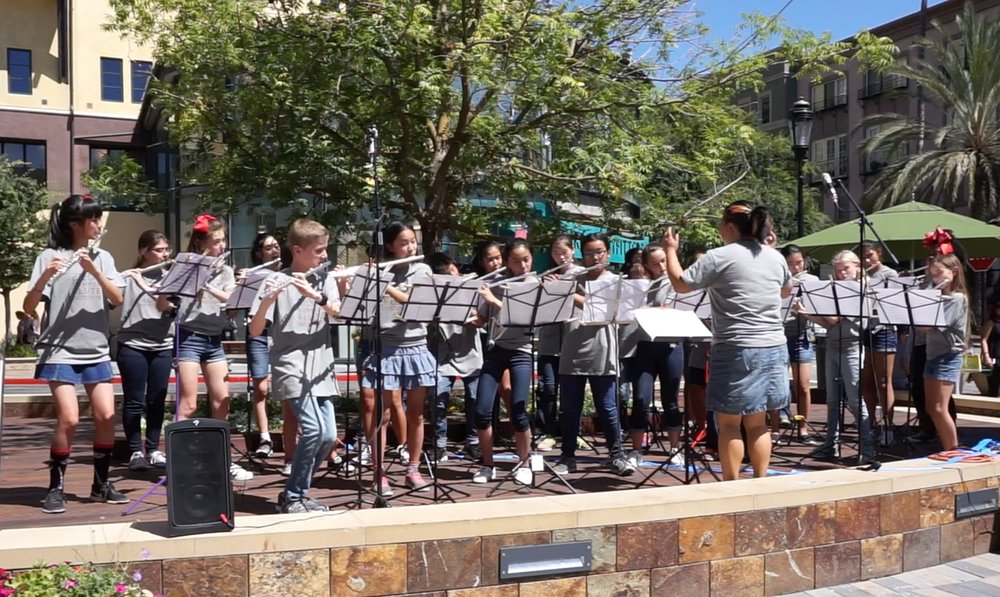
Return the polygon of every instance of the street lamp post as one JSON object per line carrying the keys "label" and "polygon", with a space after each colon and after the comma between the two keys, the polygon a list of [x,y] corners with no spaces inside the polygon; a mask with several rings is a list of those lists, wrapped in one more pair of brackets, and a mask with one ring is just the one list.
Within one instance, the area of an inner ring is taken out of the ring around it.
{"label": "street lamp post", "polygon": [[809,102],[800,96],[789,111],[789,123],[793,150],[797,165],[797,235],[800,239],[805,234],[804,225],[804,165],[808,158],[814,114]]}

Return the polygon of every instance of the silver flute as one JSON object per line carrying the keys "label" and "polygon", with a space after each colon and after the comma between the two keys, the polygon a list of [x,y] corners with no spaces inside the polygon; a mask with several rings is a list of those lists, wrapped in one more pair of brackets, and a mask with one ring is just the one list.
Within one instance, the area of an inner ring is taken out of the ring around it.
{"label": "silver flute", "polygon": [[[423,260],[426,257],[423,255],[415,255],[408,257],[399,259],[378,264],[378,268],[382,269],[386,269],[407,263]],[[361,264],[346,268],[333,274],[334,278],[352,277],[363,268],[368,267],[368,264]]]}
{"label": "silver flute", "polygon": [[263,295],[261,299],[270,299],[274,297],[283,290],[300,279],[306,279],[315,274],[329,269],[330,261],[324,261],[323,263],[307,271],[302,278],[292,275],[288,275],[276,283],[276,285]]}
{"label": "silver flute", "polygon": [[508,278],[503,279],[487,284],[487,288],[492,288],[504,284],[521,281],[529,277],[536,275],[536,272],[532,271],[526,273]]}
{"label": "silver flute", "polygon": [[507,267],[505,266],[476,278],[474,278],[483,281],[498,276],[507,271]]}
{"label": "silver flute", "polygon": [[[62,263],[52,278],[57,279],[63,275],[74,265],[80,261],[80,252],[76,250],[71,257]],[[86,246],[86,250],[90,253],[99,248],[102,238],[108,233],[108,229],[104,227],[97,237],[90,240]]]}
{"label": "silver flute", "polygon": [[561,276],[561,280],[570,280],[577,277],[581,274],[586,273],[593,270],[603,268],[607,268],[609,264],[607,263],[599,263],[579,270],[574,271],[571,273],[565,274]]}
{"label": "silver flute", "polygon": [[164,268],[171,266],[175,263],[175,259],[170,259],[162,262],[139,269],[136,273],[143,274],[155,271],[159,269]]}

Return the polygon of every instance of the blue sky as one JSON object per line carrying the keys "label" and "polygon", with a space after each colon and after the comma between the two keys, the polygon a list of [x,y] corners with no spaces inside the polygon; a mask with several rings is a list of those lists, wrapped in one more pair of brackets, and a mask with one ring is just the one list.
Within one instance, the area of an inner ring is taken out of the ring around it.
{"label": "blue sky", "polygon": [[[830,30],[835,40],[850,36],[862,28],[870,28],[920,10],[921,0],[792,0],[791,5],[781,14],[788,25],[818,33]],[[789,0],[692,0],[695,7],[703,13],[702,22],[711,29],[710,37],[731,38],[743,12],[757,11],[769,16],[779,11]],[[929,7],[940,3],[944,0],[929,0]]]}

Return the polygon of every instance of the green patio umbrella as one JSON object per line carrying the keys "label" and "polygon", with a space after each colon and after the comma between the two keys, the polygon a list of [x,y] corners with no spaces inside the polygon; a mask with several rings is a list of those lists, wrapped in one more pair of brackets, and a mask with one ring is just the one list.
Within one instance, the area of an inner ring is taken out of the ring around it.
{"label": "green patio umbrella", "polygon": [[[925,234],[939,227],[953,231],[956,239],[965,249],[969,257],[1000,257],[1000,227],[954,213],[938,206],[917,202],[907,202],[870,214],[868,218],[883,240],[902,262],[923,258],[927,253],[922,245]],[[858,219],[849,221],[806,236],[791,242],[802,248],[804,253],[822,262],[828,262],[837,251],[847,248],[856,248],[859,238]],[[866,228],[865,237],[867,241],[875,241],[870,230]],[[884,255],[886,262],[890,259]]]}

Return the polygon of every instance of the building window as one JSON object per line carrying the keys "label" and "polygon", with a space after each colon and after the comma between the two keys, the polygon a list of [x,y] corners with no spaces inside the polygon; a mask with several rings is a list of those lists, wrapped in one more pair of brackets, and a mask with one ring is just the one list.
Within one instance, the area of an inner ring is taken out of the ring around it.
{"label": "building window", "polygon": [[141,103],[143,100],[152,68],[152,63],[147,61],[131,61],[131,94],[133,103]]}
{"label": "building window", "polygon": [[89,166],[91,169],[99,165],[108,157],[117,157],[126,153],[126,150],[121,149],[94,147],[92,145],[89,152]]}
{"label": "building window", "polygon": [[840,76],[834,79],[811,87],[811,97],[813,109],[818,112],[847,104],[847,90],[846,77]]}
{"label": "building window", "polygon": [[842,177],[847,175],[848,157],[848,150],[847,135],[839,135],[818,140],[813,142],[811,158],[818,170],[813,177],[814,182],[819,180],[821,173],[825,172],[834,177]]}
{"label": "building window", "polygon": [[771,122],[771,92],[760,94],[758,103],[759,111],[759,120],[760,124],[767,124]]}
{"label": "building window", "polygon": [[121,59],[101,57],[101,97],[102,101],[118,102],[123,102],[123,62]]}
{"label": "building window", "polygon": [[31,51],[25,49],[7,48],[8,82],[8,91],[12,94],[21,94],[32,95],[32,76]]}
{"label": "building window", "polygon": [[0,140],[0,153],[12,162],[22,162],[14,166],[15,173],[26,174],[43,184],[47,182],[46,157],[46,144],[17,141],[12,141]]}

